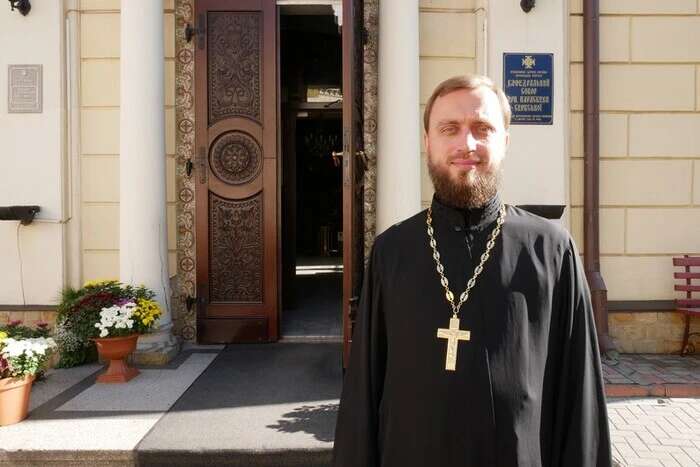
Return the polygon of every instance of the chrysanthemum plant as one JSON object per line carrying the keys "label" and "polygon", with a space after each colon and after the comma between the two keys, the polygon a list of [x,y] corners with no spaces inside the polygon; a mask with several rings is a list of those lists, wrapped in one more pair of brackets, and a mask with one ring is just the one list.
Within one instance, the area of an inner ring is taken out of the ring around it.
{"label": "chrysanthemum plant", "polygon": [[61,303],[58,308],[55,336],[59,346],[61,357],[59,367],[70,367],[96,360],[96,353],[92,339],[97,338],[126,336],[133,334],[141,334],[149,332],[157,322],[162,312],[157,302],[153,300],[155,293],[144,286],[125,285],[115,280],[89,281],[80,289],[67,288],[62,293]]}
{"label": "chrysanthemum plant", "polygon": [[32,375],[36,376],[43,372],[53,352],[57,346],[54,340],[48,336],[48,329],[46,324],[41,324],[35,329],[24,326],[18,321],[14,321],[5,326],[0,326],[0,379],[7,378],[20,378]]}

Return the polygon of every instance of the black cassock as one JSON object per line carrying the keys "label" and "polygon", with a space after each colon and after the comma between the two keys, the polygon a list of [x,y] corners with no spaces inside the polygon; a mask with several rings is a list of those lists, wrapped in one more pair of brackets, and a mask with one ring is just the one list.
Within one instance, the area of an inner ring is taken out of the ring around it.
{"label": "black cassock", "polygon": [[[345,377],[336,429],[333,462],[334,467],[595,466],[611,466],[610,443],[601,366],[589,289],[577,251],[569,233],[560,225],[508,204],[504,225],[486,264],[460,314],[460,329],[471,331],[470,341],[459,341],[455,372],[445,370],[447,340],[437,338],[437,328],[448,328],[451,312],[438,276],[426,230],[426,210],[394,226],[376,238],[365,277],[348,369]],[[496,220],[501,200],[497,194],[483,209],[457,210],[432,199],[433,223],[438,249],[456,302],[479,262]]]}

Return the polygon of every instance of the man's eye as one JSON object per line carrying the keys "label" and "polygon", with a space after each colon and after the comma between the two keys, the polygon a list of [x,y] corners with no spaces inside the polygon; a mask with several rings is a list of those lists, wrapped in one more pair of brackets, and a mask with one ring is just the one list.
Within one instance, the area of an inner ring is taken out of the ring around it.
{"label": "man's eye", "polygon": [[492,132],[492,128],[488,125],[482,124],[484,125],[478,125],[477,127],[477,131],[481,134],[487,135]]}
{"label": "man's eye", "polygon": [[449,134],[454,134],[454,133],[456,130],[457,129],[453,126],[446,126],[448,127],[443,127],[442,132],[442,133]]}

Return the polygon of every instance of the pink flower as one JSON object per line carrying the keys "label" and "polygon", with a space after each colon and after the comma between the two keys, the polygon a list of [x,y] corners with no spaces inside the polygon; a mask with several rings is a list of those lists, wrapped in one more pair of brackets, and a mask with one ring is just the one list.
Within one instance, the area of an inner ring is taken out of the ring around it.
{"label": "pink flower", "polygon": [[9,327],[13,327],[21,325],[23,321],[21,320],[12,320],[14,321],[10,321],[8,325]]}
{"label": "pink flower", "polygon": [[47,328],[49,324],[48,322],[38,322],[37,325],[38,328],[43,329]]}

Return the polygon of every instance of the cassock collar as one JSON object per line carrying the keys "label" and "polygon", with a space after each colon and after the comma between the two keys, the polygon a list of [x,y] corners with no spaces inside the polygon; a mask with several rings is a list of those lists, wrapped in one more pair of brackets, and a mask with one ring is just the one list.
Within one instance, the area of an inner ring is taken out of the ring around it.
{"label": "cassock collar", "polygon": [[447,222],[457,230],[463,229],[476,230],[481,230],[485,228],[497,219],[501,203],[500,194],[497,192],[484,206],[477,208],[456,208],[448,205],[439,200],[435,194],[431,204],[433,216],[439,223]]}

